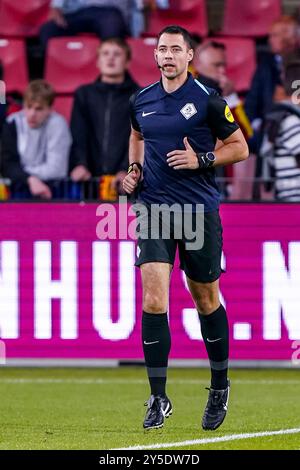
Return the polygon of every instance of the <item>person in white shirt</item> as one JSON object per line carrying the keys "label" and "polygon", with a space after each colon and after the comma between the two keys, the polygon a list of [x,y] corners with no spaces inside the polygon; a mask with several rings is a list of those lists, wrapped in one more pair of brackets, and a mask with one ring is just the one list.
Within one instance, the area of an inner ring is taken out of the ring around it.
{"label": "person in white shirt", "polygon": [[72,142],[70,130],[64,117],[52,110],[55,94],[52,87],[45,80],[35,80],[30,83],[24,94],[24,109],[9,116],[4,126],[2,136],[2,174],[12,181],[12,194],[17,193],[29,197],[37,197],[45,199],[52,199],[51,181],[61,180],[67,177],[68,171],[70,147]]}

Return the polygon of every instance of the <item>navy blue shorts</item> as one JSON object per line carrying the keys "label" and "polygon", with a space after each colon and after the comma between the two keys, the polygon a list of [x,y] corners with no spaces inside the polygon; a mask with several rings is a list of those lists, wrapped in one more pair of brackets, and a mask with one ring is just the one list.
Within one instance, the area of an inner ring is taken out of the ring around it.
{"label": "navy blue shorts", "polygon": [[[150,212],[148,212],[147,239],[141,235],[146,232],[137,225],[137,255],[135,265],[138,267],[145,263],[154,262],[165,262],[174,265],[177,247],[179,251],[180,267],[185,273],[188,278],[194,281],[204,283],[211,283],[218,279],[223,271],[221,267],[221,263],[223,240],[222,234],[223,232],[219,210],[202,214],[203,225],[204,229],[203,234],[203,246],[199,249],[187,249],[186,243],[191,241],[191,238],[186,238],[183,232],[181,238],[174,237],[174,221],[172,215],[170,218],[170,238],[164,238],[160,232],[157,239],[151,237],[151,219]],[[191,215],[194,230],[196,227],[196,213]],[[164,217],[160,215],[159,223],[162,228]]]}

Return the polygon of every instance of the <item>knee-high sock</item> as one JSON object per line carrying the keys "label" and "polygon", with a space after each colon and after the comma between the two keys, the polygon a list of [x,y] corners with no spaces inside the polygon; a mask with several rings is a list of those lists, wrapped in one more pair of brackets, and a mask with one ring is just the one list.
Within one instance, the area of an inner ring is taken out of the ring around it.
{"label": "knee-high sock", "polygon": [[171,345],[171,340],[169,327],[167,313],[155,314],[143,311],[142,324],[142,335],[144,355],[146,364],[149,381],[151,389],[151,394],[164,396],[166,392],[165,393],[167,374],[168,358]]}
{"label": "knee-high sock", "polygon": [[228,357],[229,355],[229,332],[227,316],[224,308],[221,304],[218,309],[211,314],[207,315],[199,314],[202,335],[204,340],[210,363],[211,371],[211,386],[213,389],[220,390],[227,388]]}

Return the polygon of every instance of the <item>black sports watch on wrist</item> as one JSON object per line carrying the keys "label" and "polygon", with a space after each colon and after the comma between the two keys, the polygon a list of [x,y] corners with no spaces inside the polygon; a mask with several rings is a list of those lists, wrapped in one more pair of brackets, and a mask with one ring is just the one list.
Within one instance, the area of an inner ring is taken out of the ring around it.
{"label": "black sports watch on wrist", "polygon": [[214,153],[212,152],[209,152],[205,153],[196,153],[199,164],[199,169],[206,169],[212,167],[215,161],[216,161],[216,157]]}
{"label": "black sports watch on wrist", "polygon": [[140,174],[139,181],[140,181],[142,176],[143,170],[143,166],[138,162],[133,162],[129,165],[127,173],[129,174],[129,173],[133,171],[134,167],[135,164],[138,168],[140,172]]}

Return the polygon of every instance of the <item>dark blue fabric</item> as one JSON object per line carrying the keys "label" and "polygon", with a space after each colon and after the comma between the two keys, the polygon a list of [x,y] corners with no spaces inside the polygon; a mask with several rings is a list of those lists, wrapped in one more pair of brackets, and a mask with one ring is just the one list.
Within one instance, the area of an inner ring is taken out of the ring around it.
{"label": "dark blue fabric", "polygon": [[95,33],[99,38],[104,39],[112,37],[125,37],[128,33],[124,18],[120,10],[114,7],[90,7],[88,8],[82,9],[74,13],[64,15],[66,21],[68,25],[67,28],[59,27],[54,21],[50,21],[44,24],[40,31],[40,39],[44,48],[46,49],[48,40],[54,37],[72,36],[83,32],[90,33]]}
{"label": "dark blue fabric", "polygon": [[[177,149],[185,150],[183,139],[187,137],[195,152],[206,152],[214,150],[217,137],[223,140],[233,133],[238,127],[236,123],[231,123],[225,118],[226,102],[219,97],[215,91],[202,85],[190,75],[187,80],[179,89],[172,93],[166,93],[160,81],[138,93],[131,101],[131,116],[133,128],[143,134],[145,145],[144,176],[139,193],[138,199],[149,204],[191,204],[194,212],[197,204],[204,204],[204,211],[213,211],[218,208],[220,199],[219,189],[215,179],[215,170],[175,170],[167,165],[167,153]],[[183,109],[190,104],[194,107],[194,113],[187,120],[184,116]]]}
{"label": "dark blue fabric", "polygon": [[245,106],[246,113],[251,122],[257,118],[263,118],[267,112],[269,112],[273,103],[273,97],[276,85],[281,84],[280,71],[280,64],[274,55],[269,53],[262,56],[254,75],[250,89],[246,97]]}
{"label": "dark blue fabric", "polygon": [[[270,111],[273,105],[273,98],[276,86],[281,84],[281,67],[279,57],[269,53],[263,53],[261,57],[255,73],[253,77],[251,87],[246,97],[245,104],[245,110],[250,122],[259,119],[263,120],[265,115]],[[255,131],[253,137],[248,141],[249,148],[251,152],[257,154],[262,142],[262,135],[260,131]]]}

